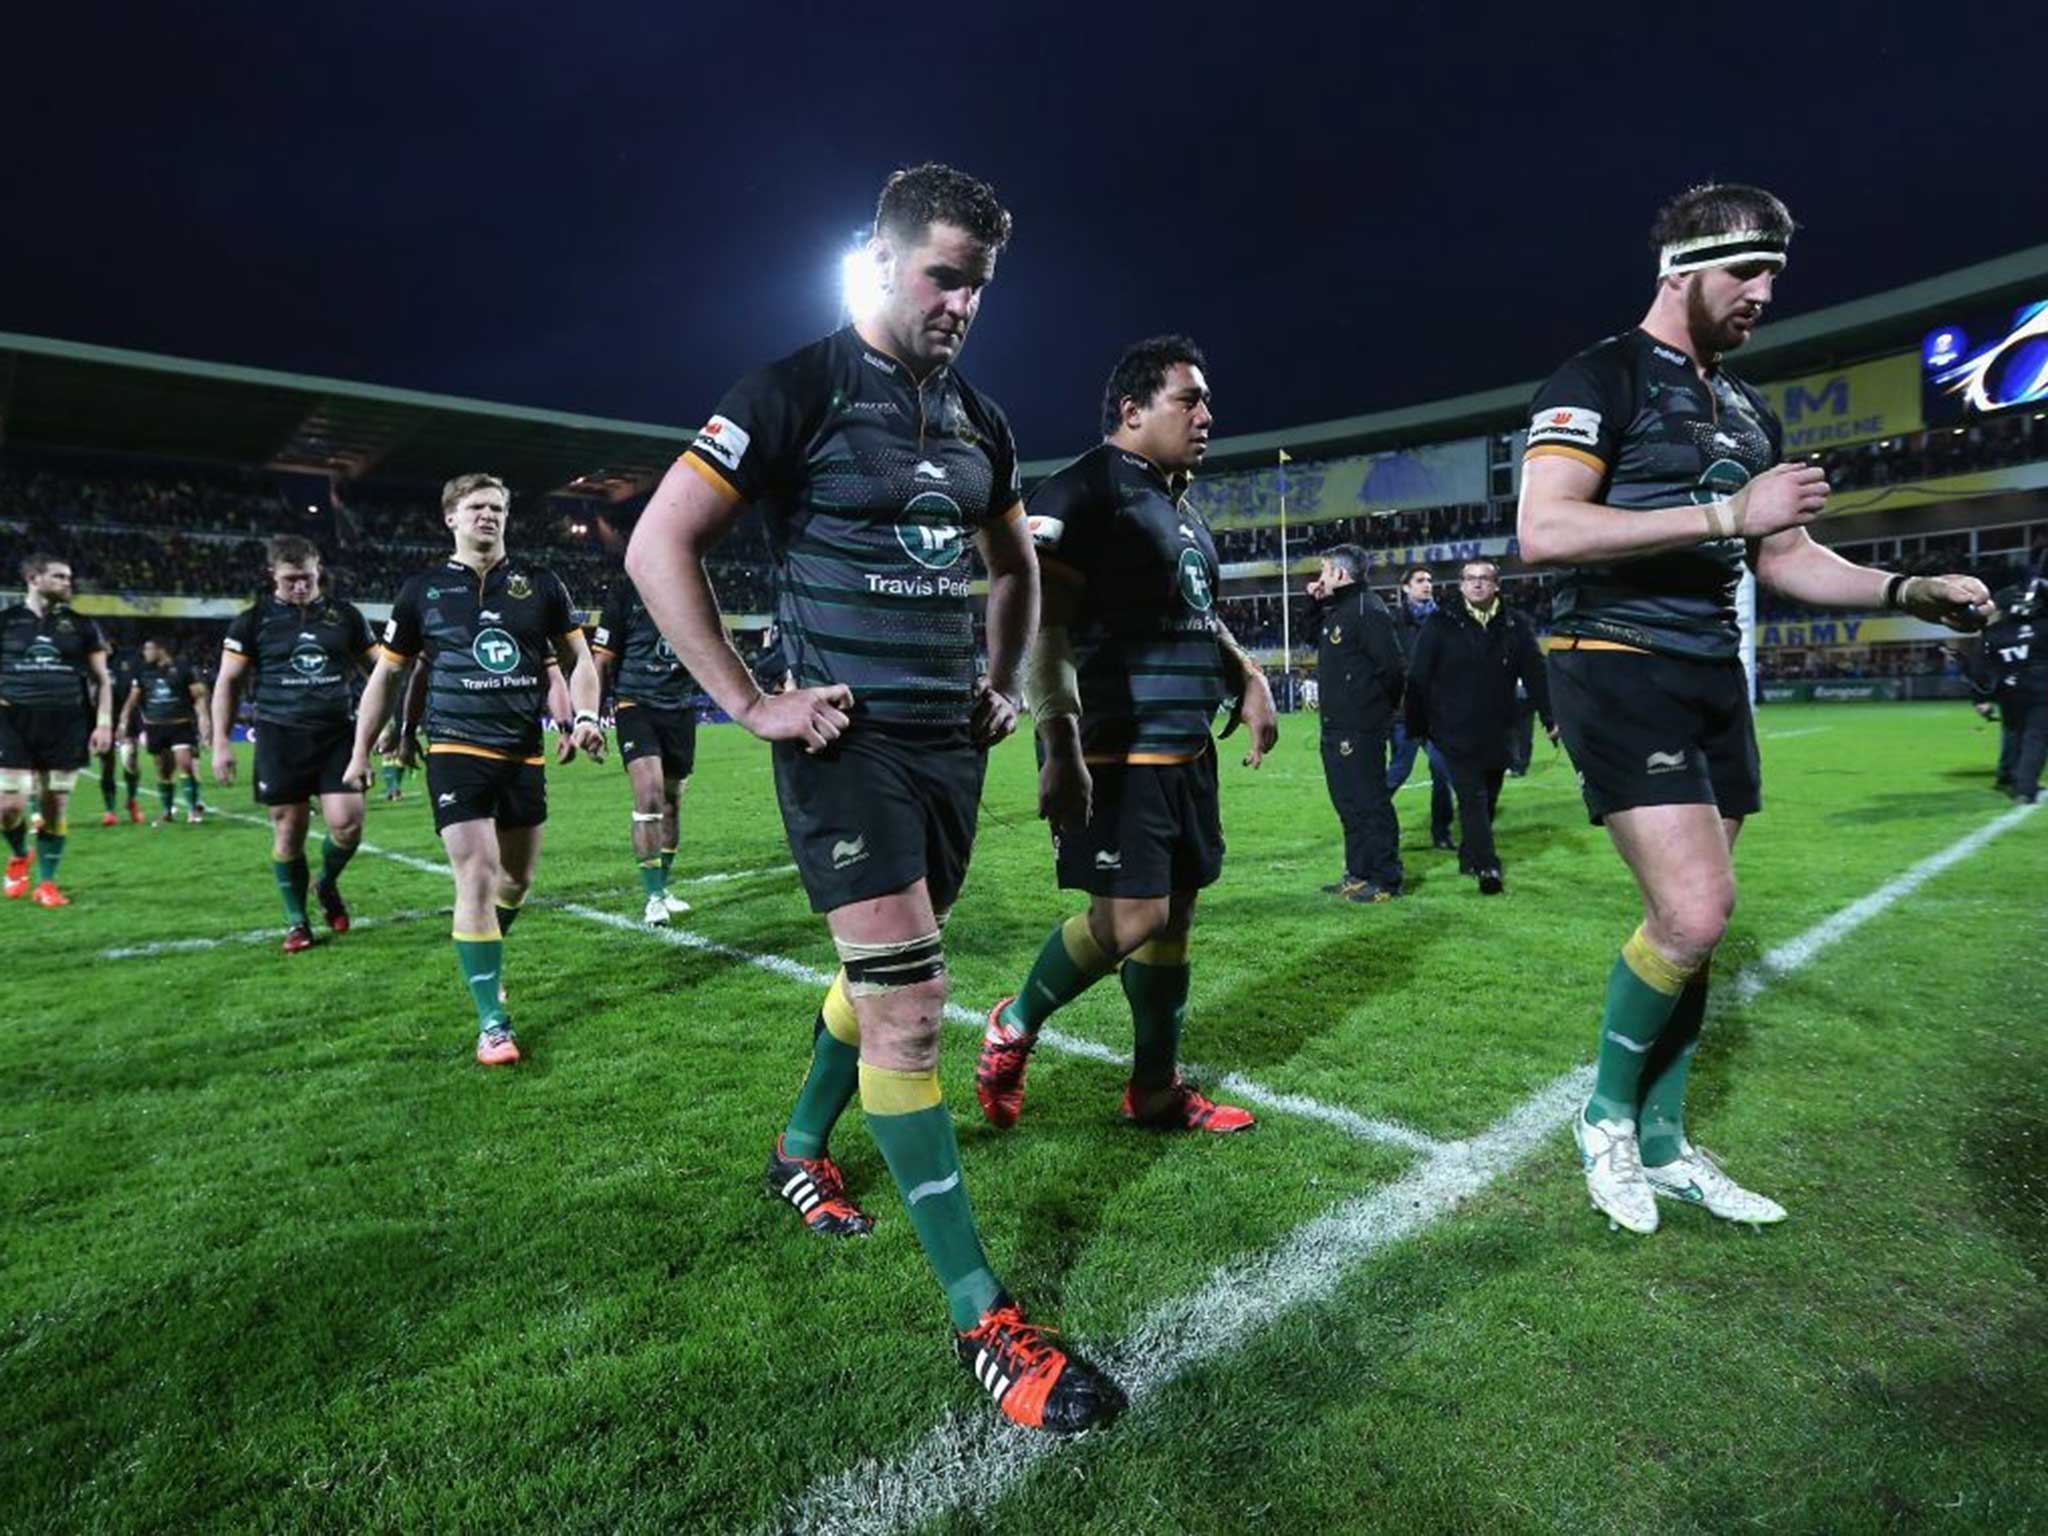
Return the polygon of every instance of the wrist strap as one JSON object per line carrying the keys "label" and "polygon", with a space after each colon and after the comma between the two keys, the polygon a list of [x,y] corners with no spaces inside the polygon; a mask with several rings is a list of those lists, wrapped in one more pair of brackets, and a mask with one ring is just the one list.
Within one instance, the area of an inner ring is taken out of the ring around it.
{"label": "wrist strap", "polygon": [[1901,607],[1900,598],[1909,577],[1901,573],[1894,573],[1888,577],[1883,594],[1882,606],[1888,610],[1896,610]]}
{"label": "wrist strap", "polygon": [[596,712],[587,710],[577,710],[573,718],[573,724],[577,725],[590,724],[594,725],[599,723],[599,717]]}
{"label": "wrist strap", "polygon": [[1706,517],[1709,539],[1719,540],[1730,537],[1730,529],[1724,504],[1718,500],[1703,504],[1702,509]]}

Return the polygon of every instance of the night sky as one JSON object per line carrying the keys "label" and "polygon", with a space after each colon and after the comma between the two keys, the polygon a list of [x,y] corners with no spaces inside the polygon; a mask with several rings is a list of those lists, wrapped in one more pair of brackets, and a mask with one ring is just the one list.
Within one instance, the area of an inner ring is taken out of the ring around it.
{"label": "night sky", "polygon": [[1423,401],[1543,375],[1569,352],[1638,318],[1652,277],[1645,230],[1659,200],[1700,178],[1753,179],[1781,193],[1803,224],[1776,313],[1793,315],[2048,240],[2039,6],[1699,5],[1664,13],[1534,4],[1387,25],[1280,6],[425,5],[418,7],[65,7],[10,38],[0,199],[0,329],[677,425],[698,423],[737,375],[833,327],[839,255],[889,169],[935,157],[993,180],[1018,222],[962,364],[1010,413],[1026,457],[1063,456],[1091,442],[1100,382],[1123,342],[1164,329],[1189,330],[1208,348],[1222,434],[1249,432]]}

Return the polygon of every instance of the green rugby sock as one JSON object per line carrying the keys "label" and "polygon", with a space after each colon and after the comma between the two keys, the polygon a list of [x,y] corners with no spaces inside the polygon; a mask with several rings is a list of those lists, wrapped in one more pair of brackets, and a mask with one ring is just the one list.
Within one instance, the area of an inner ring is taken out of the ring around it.
{"label": "green rugby sock", "polygon": [[1185,940],[1149,942],[1124,961],[1121,971],[1122,986],[1132,1011],[1135,1039],[1132,1082],[1140,1090],[1165,1088],[1172,1084],[1190,984]]}
{"label": "green rugby sock", "polygon": [[659,898],[665,890],[665,870],[660,858],[656,856],[637,860],[637,866],[644,893],[648,898]]}
{"label": "green rugby sock", "polygon": [[1596,1086],[1583,1114],[1589,1123],[1608,1120],[1633,1122],[1637,1113],[1642,1082],[1649,1055],[1677,1006],[1690,973],[1655,950],[1640,927],[1624,947],[1610,974],[1596,1055]]}
{"label": "green rugby sock", "polygon": [[157,785],[164,819],[168,820],[173,816],[175,809],[175,787],[172,780],[162,778]]}
{"label": "green rugby sock", "polygon": [[936,1069],[921,1073],[863,1065],[859,1067],[859,1090],[867,1122],[907,1206],[912,1224],[944,1291],[954,1327],[963,1331],[976,1325],[1001,1292],[979,1238],[962,1176],[953,1124],[941,1100]]}
{"label": "green rugby sock", "polygon": [[100,772],[100,784],[105,810],[110,813],[117,809],[116,767],[112,755],[108,754]]}
{"label": "green rugby sock", "polygon": [[140,784],[140,772],[128,771],[123,773],[123,781],[126,800],[131,804],[138,799]]}
{"label": "green rugby sock", "polygon": [[465,984],[471,994],[481,1028],[504,1020],[504,1010],[498,999],[503,957],[502,934],[458,934],[453,935],[454,947]]}
{"label": "green rugby sock", "polygon": [[1076,914],[1054,928],[1043,945],[1015,998],[1004,1010],[1003,1021],[1017,1030],[1034,1034],[1055,1011],[1077,997],[1115,968],[1115,961],[1102,950],[1089,931],[1086,914]]}
{"label": "green rugby sock", "polygon": [[306,902],[309,883],[309,868],[307,859],[302,854],[290,860],[272,860],[273,873],[285,906],[289,926],[308,925]]}
{"label": "green rugby sock", "polygon": [[859,1030],[852,1006],[844,991],[845,977],[842,970],[832,983],[816,1021],[811,1064],[782,1136],[783,1152],[788,1156],[812,1160],[824,1155],[832,1129],[859,1088]]}
{"label": "green rugby sock", "polygon": [[1709,988],[1709,972],[1704,966],[1689,981],[1645,1065],[1638,1118],[1642,1158],[1646,1166],[1662,1166],[1677,1160],[1682,1154],[1685,1137],[1683,1110],[1688,1071],[1702,1032]]}
{"label": "green rugby sock", "polygon": [[4,836],[14,858],[26,858],[28,853],[27,838],[27,822],[25,816],[18,816],[15,820],[0,828],[0,834]]}
{"label": "green rugby sock", "polygon": [[199,784],[196,775],[188,774],[181,779],[188,811],[188,815],[195,812],[200,802]]}
{"label": "green rugby sock", "polygon": [[337,888],[339,878],[357,851],[355,846],[340,846],[331,835],[323,839],[321,883],[331,890]]}
{"label": "green rugby sock", "polygon": [[66,841],[64,824],[60,822],[54,831],[48,826],[37,836],[36,846],[39,880],[53,882]]}

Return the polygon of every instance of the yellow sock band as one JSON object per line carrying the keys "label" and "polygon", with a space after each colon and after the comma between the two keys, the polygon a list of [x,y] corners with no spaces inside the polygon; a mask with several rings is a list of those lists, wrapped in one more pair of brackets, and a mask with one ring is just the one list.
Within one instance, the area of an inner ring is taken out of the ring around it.
{"label": "yellow sock band", "polygon": [[857,1047],[861,1038],[856,1011],[846,990],[846,973],[842,968],[835,976],[820,1009],[827,1031],[836,1039],[849,1046]]}
{"label": "yellow sock band", "polygon": [[872,1066],[863,1061],[858,1068],[860,1101],[864,1112],[870,1115],[906,1115],[938,1107],[942,1099],[937,1066],[920,1072]]}
{"label": "yellow sock band", "polygon": [[1646,985],[1661,993],[1674,996],[1682,992],[1697,968],[1682,966],[1666,957],[1650,943],[1643,929],[1640,925],[1622,949],[1622,958],[1632,972]]}
{"label": "yellow sock band", "polygon": [[1063,943],[1070,960],[1083,974],[1093,977],[1104,975],[1115,969],[1115,962],[1103,951],[1090,932],[1086,914],[1078,914],[1066,920],[1060,930]]}
{"label": "yellow sock band", "polygon": [[501,940],[503,934],[495,925],[487,932],[466,932],[459,930],[454,930],[451,935],[453,940],[465,942],[489,942]]}
{"label": "yellow sock band", "polygon": [[1188,962],[1188,939],[1185,935],[1177,939],[1155,939],[1141,946],[1127,958],[1141,964],[1162,967],[1175,967],[1186,966]]}

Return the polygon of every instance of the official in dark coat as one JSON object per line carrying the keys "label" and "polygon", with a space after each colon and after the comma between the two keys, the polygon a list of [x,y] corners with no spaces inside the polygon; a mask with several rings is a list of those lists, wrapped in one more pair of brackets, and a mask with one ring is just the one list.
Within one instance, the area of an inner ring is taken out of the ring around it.
{"label": "official in dark coat", "polygon": [[1317,668],[1320,696],[1321,748],[1327,786],[1344,831],[1344,878],[1324,890],[1358,903],[1384,902],[1400,896],[1403,873],[1398,847],[1399,829],[1387,780],[1389,742],[1404,688],[1404,657],[1393,618],[1383,601],[1362,583],[1369,563],[1365,551],[1356,545],[1338,545],[1322,555],[1320,572],[1306,589],[1318,605],[1321,628]]}
{"label": "official in dark coat", "polygon": [[1421,629],[1410,661],[1405,709],[1409,737],[1434,742],[1447,761],[1459,815],[1461,870],[1477,876],[1483,894],[1498,894],[1503,888],[1502,870],[1492,835],[1492,820],[1508,764],[1507,729],[1514,717],[1517,680],[1523,684],[1553,743],[1558,738],[1543,664],[1532,623],[1501,602],[1498,567],[1484,560],[1464,564],[1457,593],[1445,599]]}
{"label": "official in dark coat", "polygon": [[1991,685],[1990,696],[1999,706],[2012,751],[2009,768],[2002,757],[2000,771],[2010,773],[2006,788],[2019,803],[2037,803],[2044,766],[2048,766],[2048,578],[2034,577],[2010,594],[2002,594],[1996,617],[1984,632],[1981,652]]}
{"label": "official in dark coat", "polygon": [[[1419,752],[1426,752],[1430,773],[1430,832],[1433,846],[1446,851],[1453,846],[1450,834],[1453,810],[1448,771],[1436,746],[1409,740],[1404,721],[1398,714],[1394,722],[1388,778],[1389,791],[1398,791],[1408,779]],[[1417,566],[1405,572],[1392,608],[1405,654],[1412,656],[1421,625],[1436,611],[1433,573],[1426,567]]]}

